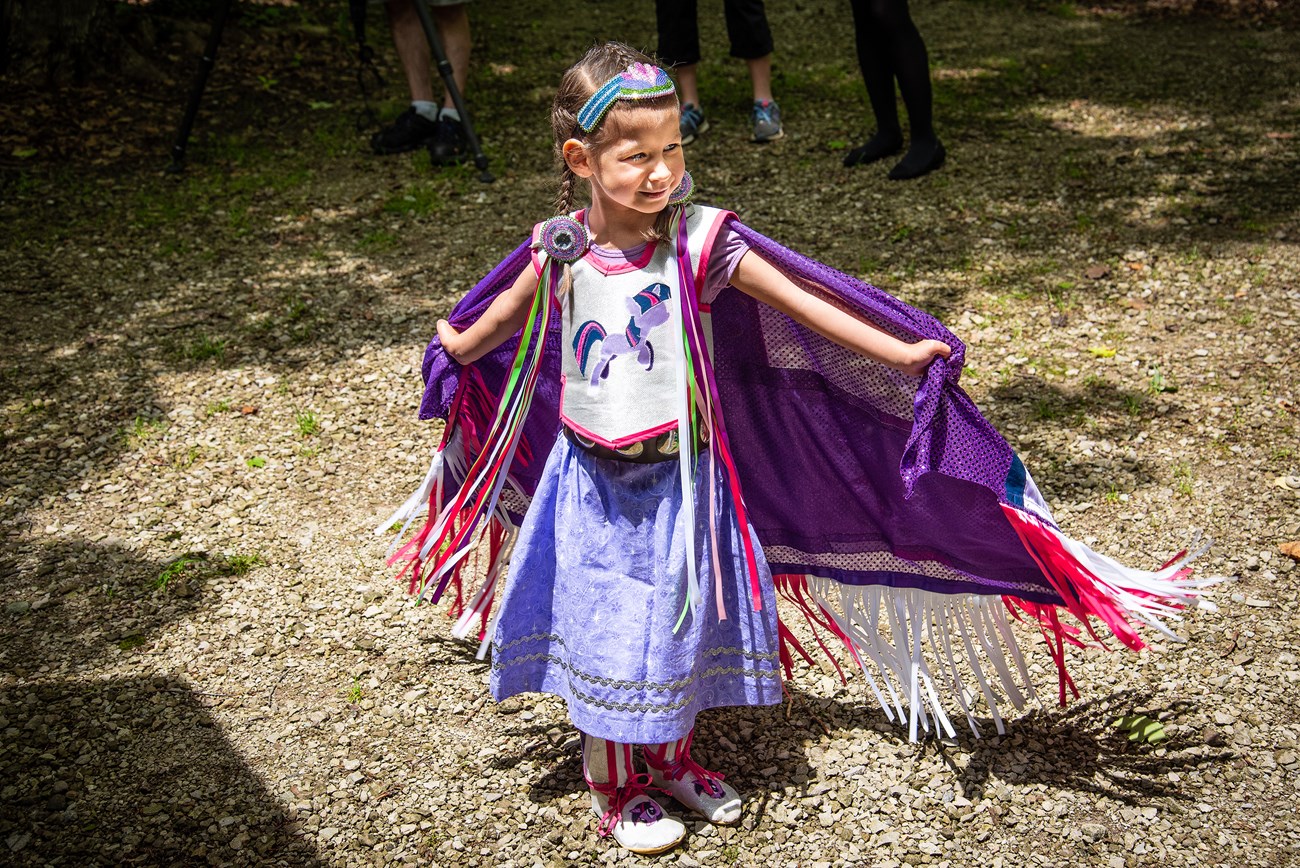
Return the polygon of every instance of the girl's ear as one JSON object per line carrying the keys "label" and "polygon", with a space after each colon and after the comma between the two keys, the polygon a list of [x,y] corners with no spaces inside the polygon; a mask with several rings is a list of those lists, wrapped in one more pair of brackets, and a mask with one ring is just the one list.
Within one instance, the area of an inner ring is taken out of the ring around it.
{"label": "girl's ear", "polygon": [[589,152],[585,144],[571,137],[562,144],[562,154],[565,162],[573,173],[581,178],[590,178],[593,173]]}

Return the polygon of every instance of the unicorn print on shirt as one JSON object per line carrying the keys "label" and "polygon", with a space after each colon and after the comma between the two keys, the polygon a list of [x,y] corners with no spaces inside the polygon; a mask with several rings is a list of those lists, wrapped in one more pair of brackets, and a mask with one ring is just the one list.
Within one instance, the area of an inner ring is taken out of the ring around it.
{"label": "unicorn print on shirt", "polygon": [[672,295],[670,289],[665,283],[654,283],[626,300],[631,316],[622,334],[609,334],[597,320],[587,320],[576,331],[573,342],[573,349],[581,371],[586,376],[595,345],[600,344],[599,357],[591,368],[589,385],[594,388],[609,375],[610,364],[614,358],[636,352],[638,361],[648,372],[653,368],[655,353],[649,338],[650,331],[668,321],[672,312],[666,303]]}

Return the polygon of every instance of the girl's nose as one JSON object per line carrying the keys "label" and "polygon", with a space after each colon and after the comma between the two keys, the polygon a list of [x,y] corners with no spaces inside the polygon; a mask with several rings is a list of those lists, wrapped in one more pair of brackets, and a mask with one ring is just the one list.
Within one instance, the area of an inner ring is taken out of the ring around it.
{"label": "girl's nose", "polygon": [[666,180],[672,176],[672,171],[666,161],[661,159],[657,161],[651,172],[651,179],[657,181]]}

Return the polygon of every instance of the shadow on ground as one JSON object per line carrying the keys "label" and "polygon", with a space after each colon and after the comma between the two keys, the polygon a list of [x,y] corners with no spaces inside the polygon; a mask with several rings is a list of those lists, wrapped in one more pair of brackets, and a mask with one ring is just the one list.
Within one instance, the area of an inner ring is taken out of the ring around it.
{"label": "shadow on ground", "polygon": [[[0,837],[7,841],[11,864],[20,865],[247,865],[322,866],[314,848],[303,841],[286,813],[220,732],[201,696],[179,681],[168,678],[51,681],[0,691],[0,726],[6,730],[6,746],[0,762],[0,775],[6,783],[0,794]],[[142,705],[152,714],[152,724],[133,731],[122,726],[121,719],[139,719]]]}

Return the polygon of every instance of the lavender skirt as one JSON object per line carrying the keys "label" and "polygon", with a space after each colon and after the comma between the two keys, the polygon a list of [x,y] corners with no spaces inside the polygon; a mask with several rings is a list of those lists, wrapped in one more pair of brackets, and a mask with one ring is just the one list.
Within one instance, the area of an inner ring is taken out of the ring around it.
{"label": "lavender skirt", "polygon": [[702,457],[696,475],[696,557],[703,600],[673,633],[686,599],[682,490],[677,462],[637,464],[594,458],[560,436],[550,454],[516,545],[494,635],[491,692],[498,701],[522,692],[543,692],[565,698],[571,720],[583,733],[621,743],[660,744],[686,736],[700,710],[718,706],[777,704],[781,699],[775,602],[770,573],[757,543],[763,607],[755,613],[745,572],[741,533],[723,478],[718,477],[722,593],[727,619],[719,622],[708,529],[709,461]]}

